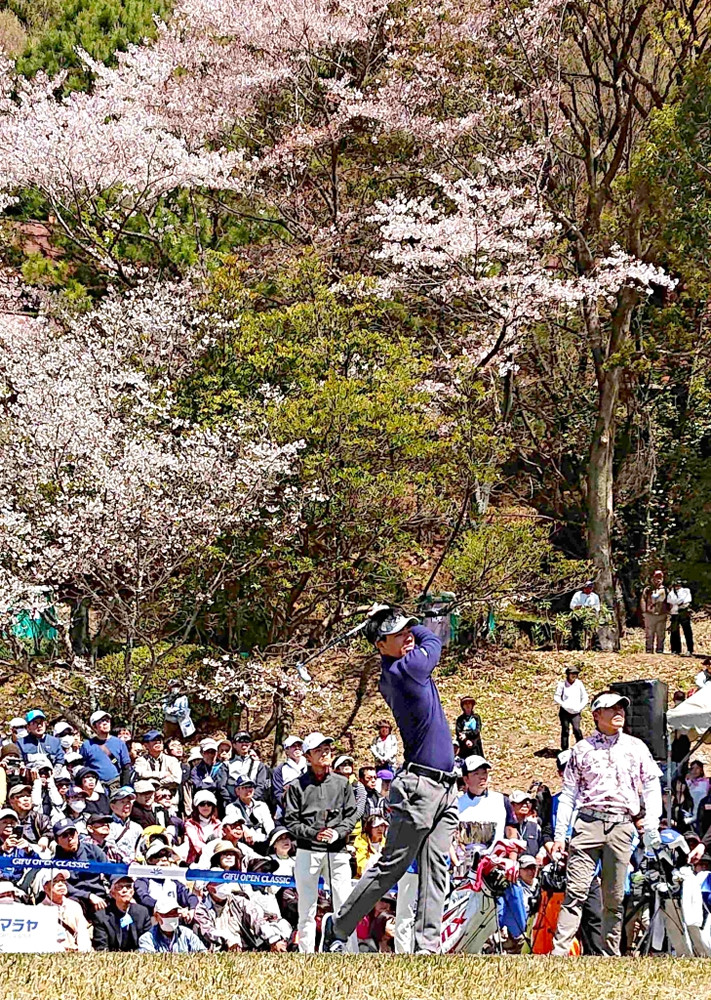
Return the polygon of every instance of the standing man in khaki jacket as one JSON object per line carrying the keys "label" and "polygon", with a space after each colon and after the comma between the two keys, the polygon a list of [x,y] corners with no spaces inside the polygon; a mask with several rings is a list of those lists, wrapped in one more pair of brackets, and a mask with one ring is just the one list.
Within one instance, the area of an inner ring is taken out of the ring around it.
{"label": "standing man in khaki jacket", "polygon": [[645,629],[645,648],[647,653],[664,653],[666,627],[669,608],[666,588],[664,584],[664,575],[661,570],[657,570],[653,574],[651,584],[643,589],[641,601],[641,609],[643,614]]}

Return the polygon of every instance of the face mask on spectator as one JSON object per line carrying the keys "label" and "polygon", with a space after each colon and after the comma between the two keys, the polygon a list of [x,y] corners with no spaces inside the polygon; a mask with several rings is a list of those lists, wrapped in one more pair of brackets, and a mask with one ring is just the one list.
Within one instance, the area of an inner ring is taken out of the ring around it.
{"label": "face mask on spectator", "polygon": [[60,744],[63,749],[66,750],[70,749],[72,747],[74,739],[73,735],[70,734],[60,737]]}
{"label": "face mask on spectator", "polygon": [[178,928],[179,922],[179,917],[172,917],[162,916],[160,919],[160,923],[161,929],[168,933],[174,932]]}
{"label": "face mask on spectator", "polygon": [[78,799],[73,799],[69,801],[69,806],[72,811],[77,814],[81,813],[85,810],[86,804],[84,800]]}

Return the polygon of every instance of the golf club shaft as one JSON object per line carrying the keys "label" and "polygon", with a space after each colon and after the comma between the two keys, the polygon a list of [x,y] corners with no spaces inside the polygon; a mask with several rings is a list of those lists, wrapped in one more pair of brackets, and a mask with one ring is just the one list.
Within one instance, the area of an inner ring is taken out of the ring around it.
{"label": "golf club shaft", "polygon": [[348,631],[334,638],[321,648],[310,655],[304,660],[300,661],[301,666],[305,666],[324,654],[332,648],[345,641],[364,629],[368,623],[367,619]]}

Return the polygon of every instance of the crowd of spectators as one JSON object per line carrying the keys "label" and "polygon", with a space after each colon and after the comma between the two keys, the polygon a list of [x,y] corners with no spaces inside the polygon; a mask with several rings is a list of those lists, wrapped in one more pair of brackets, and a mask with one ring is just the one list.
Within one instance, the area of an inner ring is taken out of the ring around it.
{"label": "crowd of spectators", "polygon": [[[239,730],[228,737],[206,737],[189,747],[170,719],[170,736],[154,729],[138,735],[102,709],[91,714],[87,738],[65,719],[49,720],[41,709],[12,720],[0,752],[0,858],[15,859],[13,867],[0,870],[0,903],[18,902],[57,907],[60,950],[160,951],[297,950],[300,936],[317,945],[322,915],[330,908],[330,889],[336,887],[335,850],[321,881],[314,879],[314,918],[300,922],[298,893],[294,887],[173,878],[176,868],[294,876],[303,820],[295,811],[296,785],[307,773],[307,757],[318,757],[318,747],[305,756],[302,737],[292,734],[283,739],[283,760],[272,769],[261,759],[249,732]],[[377,725],[369,760],[357,766],[349,754],[332,754],[332,740],[320,737],[330,754],[327,771],[348,796],[347,829],[342,839],[348,865],[340,873],[343,896],[381,850],[388,826],[390,784],[398,764],[398,742],[387,719]],[[392,950],[394,898],[383,901],[358,930],[362,950]],[[62,869],[22,867],[22,860],[36,859],[150,865],[154,872],[149,878]],[[169,878],[154,874],[160,867],[173,870]]]}
{"label": "crowd of spectators", "polygon": [[[67,719],[48,720],[40,708],[12,720],[0,754],[0,858],[14,859],[14,868],[0,870],[0,903],[20,902],[57,908],[61,951],[314,951],[318,946],[323,915],[346,898],[354,882],[378,857],[388,836],[391,782],[400,762],[400,746],[388,720],[378,722],[368,760],[355,760],[322,734],[290,735],[283,740],[281,761],[272,769],[261,757],[248,731],[236,731],[228,738],[206,736],[191,746],[172,726],[170,737],[153,728],[137,736],[103,710],[94,711],[89,721],[91,736],[82,736]],[[556,864],[551,854],[558,793],[540,782],[504,793],[493,788],[492,767],[484,756],[482,726],[473,695],[464,695],[453,729],[456,767],[460,774],[459,829],[451,853],[452,871],[462,870],[474,850],[485,851],[499,840],[512,845],[519,899],[525,911],[524,926],[502,919],[503,946],[514,952],[524,948],[545,895],[546,873]],[[352,951],[409,951],[417,875],[416,867],[359,924]],[[711,785],[700,760],[674,767],[672,825],[685,836],[690,847],[711,843]],[[22,866],[22,861],[34,858],[151,865],[150,877]],[[582,931],[585,951],[600,952],[600,881],[593,884]],[[296,878],[296,887],[220,882],[219,872],[267,873]],[[174,878],[176,868],[217,872],[215,880]],[[687,748],[681,735],[672,752],[679,761]],[[558,771],[562,775],[570,750],[558,755]],[[711,867],[711,855],[703,854],[696,867]]]}

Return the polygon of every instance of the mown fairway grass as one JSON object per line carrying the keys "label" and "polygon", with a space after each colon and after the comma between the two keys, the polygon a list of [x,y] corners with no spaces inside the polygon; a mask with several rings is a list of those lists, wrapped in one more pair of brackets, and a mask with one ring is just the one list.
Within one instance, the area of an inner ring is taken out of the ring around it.
{"label": "mown fairway grass", "polygon": [[508,958],[420,958],[393,956],[366,956],[347,958],[332,956],[276,956],[252,955],[146,956],[131,955],[9,956],[0,957],[0,996],[5,1000],[32,998],[51,1000],[220,1000],[404,1000],[603,1000],[675,1000],[711,997],[711,961],[677,959],[592,959],[566,960],[534,957]]}

